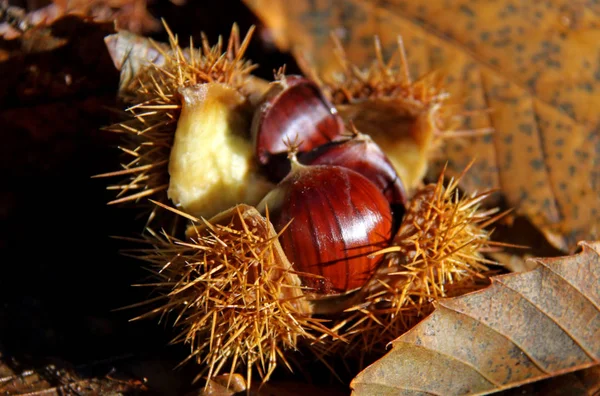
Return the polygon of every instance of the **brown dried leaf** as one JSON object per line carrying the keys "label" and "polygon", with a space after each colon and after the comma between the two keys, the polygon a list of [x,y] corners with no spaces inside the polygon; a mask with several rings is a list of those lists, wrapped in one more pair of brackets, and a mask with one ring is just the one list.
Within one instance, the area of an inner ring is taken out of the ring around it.
{"label": "brown dried leaf", "polygon": [[435,311],[419,324],[393,342],[393,350],[359,374],[351,384],[355,394],[395,394],[479,394],[510,388],[542,379],[600,364],[600,248],[600,242],[579,242],[584,251],[574,256],[533,259],[540,264],[536,269],[527,272],[493,277],[491,287],[459,297],[439,300]]}
{"label": "brown dried leaf", "polygon": [[331,30],[339,37],[350,61],[365,66],[374,59],[373,36],[378,35],[381,40],[384,56],[394,53],[398,34],[403,37],[412,74],[418,76],[437,69],[445,75],[445,88],[452,94],[454,102],[469,111],[479,111],[464,118],[463,129],[494,127],[497,132],[492,135],[456,140],[447,145],[442,161],[449,160],[451,174],[457,175],[474,156],[479,158],[473,170],[463,181],[463,187],[469,190],[501,188],[508,204],[530,218],[554,245],[564,250],[574,249],[576,240],[597,239],[600,226],[600,113],[596,110],[600,104],[600,51],[598,45],[600,38],[600,7],[588,3],[559,0],[540,2],[487,2],[474,6],[468,2],[384,0],[374,4],[359,0],[339,2],[277,1],[245,0],[271,29],[275,42],[283,49],[288,48],[326,75],[340,69],[331,55],[333,46],[329,37]]}

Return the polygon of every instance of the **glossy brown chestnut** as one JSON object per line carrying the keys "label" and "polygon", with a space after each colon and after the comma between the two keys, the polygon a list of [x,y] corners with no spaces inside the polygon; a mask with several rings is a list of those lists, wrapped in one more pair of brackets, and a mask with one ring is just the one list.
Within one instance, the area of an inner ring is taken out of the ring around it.
{"label": "glossy brown chestnut", "polygon": [[289,143],[299,143],[298,151],[303,152],[333,140],[343,132],[343,122],[334,106],[328,101],[315,83],[301,76],[292,75],[284,77],[273,83],[272,87],[267,91],[254,115],[251,128],[253,141],[259,162],[263,165],[267,164],[273,155],[287,152]]}
{"label": "glossy brown chestnut", "polygon": [[357,133],[352,137],[343,141],[332,142],[318,147],[305,154],[299,155],[300,162],[309,165],[336,165],[352,169],[364,176],[381,189],[390,204],[405,206],[407,201],[406,191],[403,184],[390,161],[378,145],[366,134]]}
{"label": "glossy brown chestnut", "polygon": [[319,276],[301,276],[303,283],[318,294],[336,294],[349,292],[363,286],[375,271],[381,257],[367,257],[372,253],[388,245],[392,234],[392,218],[389,204],[380,189],[359,173],[347,168],[329,165],[304,166],[292,159],[292,172],[258,204],[258,210],[265,214],[266,209],[275,228],[279,233],[291,220],[290,226],[280,235],[280,243],[295,270]]}

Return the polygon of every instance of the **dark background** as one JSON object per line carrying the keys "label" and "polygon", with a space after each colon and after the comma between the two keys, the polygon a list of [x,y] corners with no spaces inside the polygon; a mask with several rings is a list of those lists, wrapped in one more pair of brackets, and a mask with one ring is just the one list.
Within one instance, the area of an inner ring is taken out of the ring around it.
{"label": "dark background", "polygon": [[[122,241],[111,239],[111,235],[133,236],[142,230],[143,222],[135,220],[136,210],[106,205],[114,196],[114,192],[106,191],[107,179],[91,179],[92,175],[119,169],[118,137],[99,128],[111,124],[124,105],[117,102],[118,75],[104,45],[103,37],[113,32],[112,24],[94,26],[68,16],[52,25],[53,35],[69,39],[66,46],[48,52],[13,56],[8,61],[0,63],[0,170],[3,182],[0,187],[0,354],[17,369],[41,367],[49,363],[70,365],[99,374],[113,366],[136,377],[148,377],[150,387],[161,393],[180,394],[188,389],[195,374],[194,363],[173,372],[173,367],[186,356],[187,349],[182,346],[166,346],[174,334],[168,326],[158,326],[156,320],[129,322],[140,310],[113,311],[118,308],[144,300],[149,290],[130,287],[146,276],[140,262],[122,256],[118,250],[125,247]],[[251,25],[259,23],[240,1],[203,2],[190,0],[186,5],[176,6],[166,0],[148,4],[153,16],[163,17],[171,29],[181,37],[193,36],[199,44],[201,29],[214,44],[219,34],[227,38],[233,22],[238,22],[242,36]],[[246,56],[260,63],[259,76],[271,79],[275,69],[287,62],[289,71],[296,71],[292,59],[260,40],[260,28]],[[155,39],[166,42],[165,31],[150,35]],[[15,42],[2,42],[4,48],[17,49]],[[63,77],[71,75],[72,84],[67,87]],[[12,5],[27,7],[27,2],[11,2]]]}

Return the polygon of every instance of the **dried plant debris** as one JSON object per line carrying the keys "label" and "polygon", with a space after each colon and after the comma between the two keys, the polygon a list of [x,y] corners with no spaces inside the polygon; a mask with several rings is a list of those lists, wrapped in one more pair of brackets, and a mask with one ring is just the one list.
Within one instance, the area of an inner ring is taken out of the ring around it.
{"label": "dried plant debris", "polygon": [[[36,27],[29,22],[24,11],[17,7],[9,6],[5,3],[0,3],[0,61],[7,60],[16,53],[33,53],[53,50],[62,47],[68,42],[67,38],[54,36],[49,25]],[[15,42],[20,45],[14,46]],[[5,40],[11,40],[6,43]]]}
{"label": "dried plant debris", "polygon": [[317,335],[332,334],[319,320],[310,317],[310,306],[304,298],[298,274],[294,272],[279,245],[278,237],[268,219],[263,218],[254,208],[246,205],[238,205],[208,221],[197,219],[181,212],[177,212],[193,222],[188,231],[188,240],[180,240],[166,234],[147,237],[152,248],[130,251],[134,256],[150,263],[157,281],[146,284],[162,294],[140,305],[159,304],[138,318],[158,316],[163,320],[174,319],[174,326],[181,331],[172,342],[182,342],[190,346],[190,354],[186,361],[192,360],[204,366],[197,379],[205,377],[208,381],[223,373],[245,370],[247,383],[251,383],[253,370],[257,370],[263,381],[267,381],[279,362],[291,369],[285,355],[286,350],[297,350],[300,339],[317,341]]}
{"label": "dried plant debris", "polygon": [[249,390],[244,377],[239,374],[223,374],[214,377],[208,381],[207,380],[206,386],[199,390],[199,396],[232,396],[238,393]]}
{"label": "dried plant debris", "polygon": [[[129,31],[139,34],[151,33],[160,30],[161,24],[148,10],[148,0],[53,0],[51,4],[38,8],[32,7],[25,9],[20,7],[8,5],[8,1],[4,0],[0,5],[0,37],[7,39],[17,38],[33,29],[44,28],[65,15],[74,15],[92,20],[96,22],[114,22],[116,29]],[[185,0],[171,0],[172,4],[182,5]]]}
{"label": "dried plant debris", "polygon": [[34,369],[15,370],[13,366],[17,365],[0,355],[0,394],[6,394],[10,395],[25,394],[33,396],[42,395],[94,395],[103,394],[120,395],[125,394],[129,395],[142,394],[148,389],[142,380],[125,377],[114,369],[110,370],[105,376],[88,378],[79,374],[73,368],[60,368],[53,364]]}

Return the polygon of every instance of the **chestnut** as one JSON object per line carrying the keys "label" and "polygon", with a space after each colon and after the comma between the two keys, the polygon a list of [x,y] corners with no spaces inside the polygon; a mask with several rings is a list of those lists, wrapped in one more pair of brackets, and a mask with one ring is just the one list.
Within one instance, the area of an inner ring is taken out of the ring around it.
{"label": "chestnut", "polygon": [[367,135],[354,131],[353,136],[345,140],[332,142],[320,146],[308,152],[298,156],[301,163],[309,165],[336,165],[352,169],[364,176],[379,187],[391,205],[403,208],[406,204],[407,200],[406,190],[393,165],[378,145]]}
{"label": "chestnut", "polygon": [[331,141],[340,135],[344,129],[343,122],[334,106],[327,100],[317,84],[301,76],[295,75],[281,76],[272,85],[264,95],[253,117],[251,128],[252,137],[258,161],[263,165],[269,163],[272,157],[278,154],[286,154],[290,143],[297,143],[299,152],[308,151],[315,147]]}
{"label": "chestnut", "polygon": [[392,217],[389,203],[379,187],[357,172],[348,168],[331,165],[303,165],[298,162],[294,153],[291,157],[291,171],[257,206],[258,210],[269,217],[279,236],[282,248],[295,270],[299,272],[302,283],[318,295],[327,295],[348,293],[363,287],[377,269],[382,256],[368,257],[373,253],[387,246],[392,236]]}

